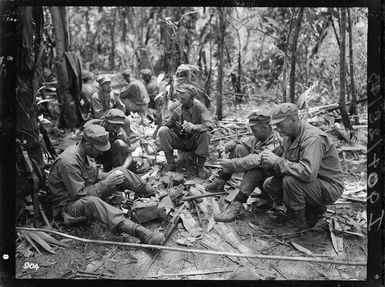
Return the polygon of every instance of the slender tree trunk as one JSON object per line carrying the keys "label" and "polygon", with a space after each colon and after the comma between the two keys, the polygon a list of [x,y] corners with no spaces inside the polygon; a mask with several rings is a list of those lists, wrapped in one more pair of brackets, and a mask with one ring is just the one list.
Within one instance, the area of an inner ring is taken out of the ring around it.
{"label": "slender tree trunk", "polygon": [[345,78],[346,72],[345,62],[346,32],[346,8],[341,8],[341,15],[340,20],[341,18],[340,31],[340,83],[339,108],[344,126],[348,129],[352,131],[351,123],[346,110],[345,101]]}
{"label": "slender tree trunk", "polygon": [[115,69],[115,34],[116,16],[117,12],[116,8],[112,8],[113,10],[111,14],[112,18],[112,20],[110,32],[111,47],[110,58],[110,69],[113,70]]}
{"label": "slender tree trunk", "polygon": [[296,50],[299,33],[301,26],[301,21],[303,16],[304,10],[302,6],[299,10],[298,15],[296,21],[292,44],[291,49],[291,60],[290,81],[290,101],[295,104],[295,76],[296,56]]}
{"label": "slender tree trunk", "polygon": [[81,122],[81,116],[78,108],[77,107],[78,104],[70,93],[70,81],[66,63],[64,56],[64,52],[68,51],[69,47],[68,38],[68,34],[66,22],[66,11],[64,6],[59,7],[57,6],[50,7],[55,37],[55,42],[56,54],[55,63],[56,67],[58,84],[57,85],[57,92],[60,104],[61,104],[61,110],[59,122],[59,127],[66,128],[74,128],[79,126]]}
{"label": "slender tree trunk", "polygon": [[123,7],[121,10],[121,23],[122,31],[121,40],[123,43],[124,45],[126,42],[126,36],[127,32],[126,17],[127,17],[125,8]]}
{"label": "slender tree trunk", "polygon": [[[283,98],[283,102],[287,102],[287,74],[288,58],[288,54],[287,52],[290,45],[289,44],[291,34],[294,21],[293,22],[294,17],[294,13],[293,12],[290,22],[289,30],[286,39],[286,43],[284,53],[283,73],[282,90]],[[265,33],[263,36],[263,40],[265,39]],[[262,44],[263,46],[263,42],[262,41]]]}
{"label": "slender tree trunk", "polygon": [[347,8],[348,15],[348,19],[349,27],[348,25],[349,32],[348,30],[349,36],[349,53],[350,73],[350,88],[352,100],[352,105],[351,103],[349,111],[350,115],[355,115],[355,124],[359,124],[359,118],[358,120],[356,105],[357,107],[357,97],[355,89],[354,76],[353,55],[353,49],[352,28],[352,24],[351,13],[350,8]]}
{"label": "slender tree trunk", "polygon": [[223,113],[222,108],[223,110],[223,85],[222,87],[223,79],[223,70],[224,62],[223,58],[224,50],[224,36],[226,28],[225,21],[225,7],[220,7],[218,8],[219,12],[219,29],[218,54],[219,58],[218,77],[218,87],[217,104],[217,108],[216,112],[218,120],[222,120]]}

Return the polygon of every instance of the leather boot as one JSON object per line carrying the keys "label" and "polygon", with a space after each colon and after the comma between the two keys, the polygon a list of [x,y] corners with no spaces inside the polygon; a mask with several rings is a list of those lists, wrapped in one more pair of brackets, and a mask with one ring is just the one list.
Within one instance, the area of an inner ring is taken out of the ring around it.
{"label": "leather boot", "polygon": [[119,226],[120,231],[121,231],[128,234],[138,238],[144,243],[147,244],[161,245],[164,241],[164,237],[161,233],[153,232],[140,225],[133,222],[130,220],[126,219],[120,223]]}
{"label": "leather boot", "polygon": [[305,213],[305,209],[303,209],[296,211],[289,209],[288,210],[288,214],[289,220],[282,227],[278,228],[277,228],[272,232],[275,234],[293,233],[298,232],[307,228],[309,228],[309,226],[307,223]]}
{"label": "leather boot", "polygon": [[233,201],[223,212],[219,214],[214,216],[215,221],[220,222],[229,222],[233,221],[237,218],[239,218],[242,214],[242,204],[244,203],[237,201]]}
{"label": "leather boot", "polygon": [[307,204],[305,210],[307,211],[305,212],[307,220],[307,222],[309,226],[310,227],[314,226],[323,216],[327,209],[326,206]]}
{"label": "leather boot", "polygon": [[209,171],[208,170],[204,168],[204,164],[206,160],[206,157],[204,157],[198,156],[197,163],[197,173],[198,177],[202,179],[206,179],[208,176],[209,175]]}
{"label": "leather boot", "polygon": [[205,190],[208,192],[224,192],[224,188],[226,181],[220,178],[218,178],[213,182],[206,185],[205,186]]}
{"label": "leather boot", "polygon": [[177,170],[176,169],[176,165],[174,156],[173,152],[165,152],[165,156],[167,161],[167,165],[166,166],[163,170],[163,172],[168,172]]}

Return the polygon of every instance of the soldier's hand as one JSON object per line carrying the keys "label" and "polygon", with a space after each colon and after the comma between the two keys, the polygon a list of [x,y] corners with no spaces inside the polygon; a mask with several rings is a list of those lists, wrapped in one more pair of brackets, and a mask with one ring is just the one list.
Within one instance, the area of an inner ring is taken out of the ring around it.
{"label": "soldier's hand", "polygon": [[190,133],[195,130],[197,130],[197,126],[194,124],[190,122],[187,122],[187,121],[183,123],[182,128],[184,130]]}
{"label": "soldier's hand", "polygon": [[232,167],[232,159],[219,159],[218,161],[222,166],[225,169],[231,169]]}
{"label": "soldier's hand", "polygon": [[110,172],[104,180],[103,180],[105,185],[110,188],[112,188],[124,182],[124,179],[125,177],[122,171],[118,170],[113,170],[115,171]]}
{"label": "soldier's hand", "polygon": [[270,151],[263,151],[261,154],[261,165],[264,167],[268,168],[272,168],[277,160],[279,159],[279,156],[278,156]]}
{"label": "soldier's hand", "polygon": [[227,153],[231,152],[235,147],[237,143],[233,140],[230,141],[225,144],[224,145],[224,152]]}

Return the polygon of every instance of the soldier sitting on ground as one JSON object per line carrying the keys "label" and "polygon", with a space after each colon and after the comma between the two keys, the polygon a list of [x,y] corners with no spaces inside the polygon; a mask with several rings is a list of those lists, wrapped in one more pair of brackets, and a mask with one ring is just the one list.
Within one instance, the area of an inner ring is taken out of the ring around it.
{"label": "soldier sitting on ground", "polygon": [[48,178],[48,185],[50,189],[54,217],[61,216],[65,219],[71,220],[72,223],[76,223],[83,219],[96,219],[108,225],[110,230],[117,230],[138,237],[142,242],[150,244],[162,244],[164,237],[159,233],[153,232],[138,224],[126,219],[123,211],[110,205],[103,200],[117,190],[128,188],[138,194],[147,195],[152,193],[156,193],[156,190],[145,183],[140,177],[124,168],[118,168],[111,171],[109,173],[99,172],[93,159],[102,153],[109,150],[111,146],[109,140],[108,132],[101,126],[91,124],[85,128],[80,142],[69,147],[56,159],[51,168]]}
{"label": "soldier sitting on ground", "polygon": [[230,159],[224,159],[220,160],[223,168],[219,173],[219,177],[212,183],[205,186],[206,190],[210,192],[223,192],[225,183],[229,180],[234,172],[244,172],[244,174],[239,191],[233,201],[226,210],[215,216],[215,221],[229,222],[241,215],[242,204],[246,202],[249,196],[254,190],[258,186],[261,190],[260,198],[267,199],[269,198],[264,191],[262,187],[264,180],[268,177],[272,175],[272,171],[261,167],[261,152],[267,150],[277,153],[281,152],[281,138],[276,131],[273,130],[270,124],[270,115],[266,112],[261,110],[251,113],[249,117],[249,126],[254,136],[239,141],[235,140],[231,141],[225,145],[225,152],[230,152]]}
{"label": "soldier sitting on ground", "polygon": [[141,124],[145,123],[144,122],[144,116],[147,116],[148,112],[148,104],[150,101],[150,99],[144,84],[140,81],[131,77],[130,72],[127,70],[122,73],[122,75],[128,84],[127,88],[121,92],[121,98],[126,108],[125,112],[127,116],[131,113],[136,112],[141,116]]}
{"label": "soldier sitting on ground", "polygon": [[267,178],[263,185],[263,189],[275,199],[282,200],[287,208],[288,222],[282,229],[276,229],[275,233],[288,232],[295,232],[313,226],[326,210],[326,206],[335,202],[342,195],[344,188],[344,183],[342,170],[336,146],[324,131],[307,123],[299,118],[297,105],[289,103],[283,103],[273,109],[271,125],[276,125],[277,132],[285,136],[283,143],[283,155],[279,156],[269,151],[263,151],[261,157],[263,166],[273,169],[274,176]]}
{"label": "soldier sitting on ground", "polygon": [[207,108],[199,101],[194,98],[197,93],[196,88],[189,84],[181,84],[176,88],[176,92],[178,100],[171,105],[169,110],[172,115],[165,119],[165,124],[159,130],[158,134],[161,148],[164,152],[167,160],[167,165],[163,171],[176,171],[176,165],[173,152],[174,149],[190,152],[194,150],[197,157],[196,163],[198,176],[203,179],[207,177],[208,171],[204,168],[204,164],[209,154],[210,131],[213,129],[214,123],[211,115]]}
{"label": "soldier sitting on ground", "polygon": [[151,109],[157,109],[156,104],[154,99],[159,93],[159,86],[157,82],[157,80],[152,74],[151,70],[149,69],[143,69],[141,72],[142,78],[144,82],[145,87],[148,93],[150,101],[149,100],[148,107]]}

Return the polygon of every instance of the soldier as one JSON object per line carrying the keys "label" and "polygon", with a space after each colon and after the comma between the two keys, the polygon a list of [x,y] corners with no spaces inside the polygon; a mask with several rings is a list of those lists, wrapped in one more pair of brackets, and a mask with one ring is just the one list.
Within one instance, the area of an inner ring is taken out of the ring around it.
{"label": "soldier", "polygon": [[273,168],[274,176],[267,178],[263,185],[264,191],[268,193],[274,198],[282,200],[287,208],[287,214],[290,219],[286,226],[282,229],[278,229],[274,232],[295,232],[314,225],[326,210],[326,206],[335,202],[341,195],[344,189],[343,175],[338,153],[334,144],[325,132],[307,123],[299,118],[297,106],[291,103],[284,103],[274,107],[271,124],[275,125],[278,132],[285,136],[283,143],[283,155],[279,156],[269,151],[264,151],[261,156],[263,165],[269,168]]}
{"label": "soldier", "polygon": [[201,102],[195,99],[197,91],[194,86],[187,84],[180,84],[176,89],[176,93],[179,100],[173,103],[170,108],[171,115],[165,119],[165,124],[158,131],[161,149],[166,153],[167,165],[163,171],[174,171],[176,167],[175,161],[173,153],[173,149],[177,149],[183,151],[195,151],[197,158],[196,166],[198,176],[203,179],[207,177],[208,171],[204,168],[204,164],[209,154],[210,131],[213,129],[213,120],[209,111]]}
{"label": "soldier", "polygon": [[55,161],[52,165],[48,179],[48,183],[51,193],[53,212],[54,217],[60,215],[65,219],[69,219],[73,222],[79,222],[81,218],[96,219],[106,224],[112,230],[118,230],[129,234],[138,237],[142,242],[150,244],[161,244],[165,238],[159,233],[153,232],[125,218],[123,211],[110,205],[102,200],[120,188],[128,188],[137,193],[145,195],[156,193],[155,189],[149,186],[138,176],[124,168],[115,169],[108,173],[98,172],[93,158],[110,149],[111,145],[108,139],[108,132],[102,127],[98,125],[90,125],[85,128],[80,142],[67,148]]}
{"label": "soldier", "polygon": [[84,124],[84,128],[92,124],[98,124],[105,128],[109,135],[109,140],[111,147],[109,150],[104,152],[99,156],[95,158],[96,162],[103,165],[103,171],[108,172],[114,168],[119,167],[129,168],[133,162],[132,154],[131,154],[134,149],[131,146],[131,139],[138,137],[132,132],[128,135],[122,126],[129,125],[129,121],[127,124],[125,114],[121,110],[113,108],[109,110],[105,114],[104,119],[94,119],[89,121]]}
{"label": "soldier", "polygon": [[149,96],[145,87],[143,83],[140,81],[131,77],[130,72],[127,70],[122,73],[122,75],[129,86],[121,93],[121,98],[124,103],[126,107],[126,111],[124,112],[128,115],[131,112],[138,112],[141,117],[141,123],[145,122],[144,121],[144,116],[148,115],[148,104],[150,100]]}
{"label": "soldier", "polygon": [[143,69],[141,72],[142,78],[143,80],[150,99],[148,106],[148,107],[152,109],[156,109],[155,97],[158,95],[159,91],[159,86],[156,79],[152,74],[151,70],[149,69]]}
{"label": "soldier", "polygon": [[273,130],[270,124],[270,115],[265,111],[259,110],[250,114],[249,119],[249,127],[254,135],[241,141],[232,141],[226,144],[225,151],[230,151],[230,159],[224,159],[220,161],[224,169],[219,172],[219,178],[212,183],[206,186],[206,190],[210,192],[223,192],[225,183],[229,180],[234,172],[244,172],[244,174],[239,191],[233,201],[226,210],[214,217],[215,220],[221,222],[229,222],[241,215],[242,204],[246,202],[249,196],[254,190],[258,186],[261,190],[260,198],[269,199],[262,187],[264,180],[272,174],[271,170],[264,169],[261,165],[261,152],[267,150],[278,154],[282,150],[281,143],[281,138],[276,131]]}
{"label": "soldier", "polygon": [[112,108],[118,108],[124,112],[126,108],[124,104],[121,100],[118,92],[112,90],[111,85],[111,78],[107,76],[98,77],[98,82],[100,86],[99,91],[95,92],[92,97],[91,101],[92,107],[92,117],[97,119],[103,118],[106,111]]}

